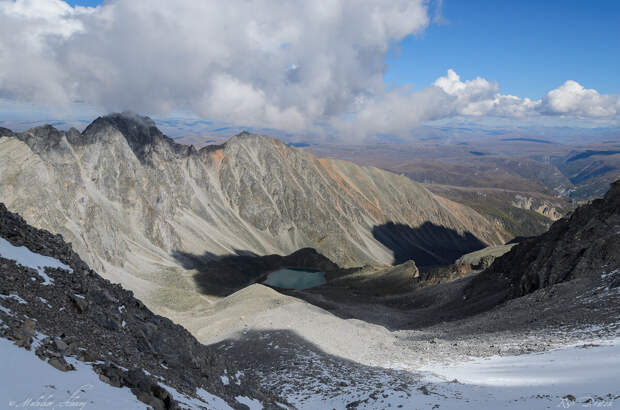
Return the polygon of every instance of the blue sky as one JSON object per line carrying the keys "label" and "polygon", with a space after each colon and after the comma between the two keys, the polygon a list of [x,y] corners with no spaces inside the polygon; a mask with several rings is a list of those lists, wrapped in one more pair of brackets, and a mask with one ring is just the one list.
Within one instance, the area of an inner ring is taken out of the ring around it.
{"label": "blue sky", "polygon": [[72,6],[80,6],[91,7],[95,7],[103,3],[103,1],[101,0],[68,0],[67,3]]}
{"label": "blue sky", "polygon": [[156,1],[115,0],[113,8],[98,0],[68,0],[69,6],[104,6],[96,10],[72,9],[58,0],[14,1],[0,8],[0,51],[0,96],[0,119],[32,118],[45,112],[49,118],[83,118],[98,113],[129,110],[161,118],[180,116],[200,118],[221,126],[245,126],[321,135],[330,134],[362,137],[379,134],[410,135],[416,126],[441,121],[571,126],[620,127],[620,1],[538,0],[384,0],[312,2],[305,0],[230,0],[225,2],[188,0]]}
{"label": "blue sky", "polygon": [[434,24],[418,37],[407,37],[388,57],[389,71],[385,77],[386,81],[400,84],[411,82],[419,86],[427,85],[451,67],[464,78],[482,77],[498,82],[503,93],[536,99],[567,80],[574,80],[589,88],[593,88],[602,93],[620,93],[620,0],[577,1],[573,0],[504,1],[492,0],[470,0],[466,1],[444,0],[442,10],[445,24]]}

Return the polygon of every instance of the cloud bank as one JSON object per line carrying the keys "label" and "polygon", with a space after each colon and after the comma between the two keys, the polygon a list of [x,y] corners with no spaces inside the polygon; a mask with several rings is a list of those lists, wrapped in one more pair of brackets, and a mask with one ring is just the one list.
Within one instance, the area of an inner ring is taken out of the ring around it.
{"label": "cloud bank", "polygon": [[616,119],[620,112],[620,97],[586,89],[574,81],[568,81],[538,101],[501,94],[497,84],[481,78],[464,81],[452,70],[422,90],[400,89],[386,90],[384,86],[385,56],[391,45],[409,35],[422,33],[430,21],[428,2],[423,0],[293,0],[286,2],[273,0],[235,1],[153,0],[146,2],[111,0],[96,8],[72,7],[60,0],[0,0],[0,98],[4,101],[27,102],[59,107],[79,102],[94,106],[103,111],[131,110],[161,115],[176,111],[189,111],[211,120],[246,126],[275,128],[292,132],[330,132],[361,136],[377,133],[403,133],[424,121],[459,116],[491,116],[520,118],[542,116],[569,116]]}

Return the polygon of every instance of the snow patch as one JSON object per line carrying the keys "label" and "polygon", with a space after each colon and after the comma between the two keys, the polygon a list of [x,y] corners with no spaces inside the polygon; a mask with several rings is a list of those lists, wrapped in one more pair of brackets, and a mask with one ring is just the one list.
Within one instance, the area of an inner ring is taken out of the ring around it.
{"label": "snow patch", "polygon": [[263,408],[261,402],[256,399],[251,399],[247,397],[243,396],[236,396],[235,399],[238,402],[245,405],[251,409],[249,410],[262,410]]}
{"label": "snow patch", "polygon": [[[449,365],[436,364],[423,367],[421,373],[411,373],[415,381],[406,383],[394,383],[394,379],[385,374],[365,379],[359,374],[360,383],[335,390],[321,390],[322,382],[308,383],[303,386],[286,383],[293,375],[284,373],[277,383],[281,394],[297,409],[345,408],[354,402],[358,409],[396,408],[411,409],[474,409],[478,410],[515,409],[605,407],[617,407],[620,403],[620,393],[617,382],[620,378],[620,337],[613,340],[599,339],[591,343],[570,346],[551,351],[510,357],[494,357]],[[334,379],[331,384],[335,386],[339,383]]]}
{"label": "snow patch", "polygon": [[73,274],[72,268],[56,259],[51,257],[38,254],[31,251],[24,246],[17,247],[13,245],[4,238],[0,238],[0,256],[7,259],[13,260],[20,265],[36,270],[43,281],[42,285],[48,285],[53,284],[53,279],[51,278],[45,273],[44,268],[58,268],[66,270]]}
{"label": "snow patch", "polygon": [[19,304],[28,304],[28,302],[16,294],[12,294],[6,295],[0,294],[0,299],[12,299],[16,300]]}
{"label": "snow patch", "polygon": [[8,308],[4,307],[5,306],[0,305],[0,311],[4,313],[9,316],[14,316],[13,312]]}
{"label": "snow patch", "polygon": [[38,298],[41,303],[46,304],[48,308],[52,308],[53,307],[52,305],[48,303],[47,299],[44,298],[39,296]]}
{"label": "snow patch", "polygon": [[234,376],[235,382],[236,384],[240,386],[241,384],[241,378],[244,376],[244,372],[240,371],[237,371]]}
{"label": "snow patch", "polygon": [[223,399],[201,388],[196,389],[196,393],[199,398],[193,398],[179,392],[175,389],[163,383],[160,383],[161,386],[170,392],[173,397],[182,407],[186,407],[190,409],[201,409],[205,408],[211,410],[234,410]]}
{"label": "snow patch", "polygon": [[0,355],[3,363],[0,367],[0,408],[22,408],[39,407],[56,409],[81,408],[96,410],[116,408],[130,410],[143,410],[145,405],[136,398],[128,388],[116,388],[100,381],[97,375],[90,366],[73,358],[66,359],[75,367],[76,371],[62,372],[36,357],[34,353],[18,347],[6,339],[0,338]]}

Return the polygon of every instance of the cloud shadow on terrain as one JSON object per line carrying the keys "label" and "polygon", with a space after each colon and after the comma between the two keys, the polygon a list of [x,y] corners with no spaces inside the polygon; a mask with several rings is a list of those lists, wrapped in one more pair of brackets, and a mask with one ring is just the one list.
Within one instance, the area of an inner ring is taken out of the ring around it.
{"label": "cloud shadow on terrain", "polygon": [[[209,345],[224,360],[235,368],[250,369],[259,374],[264,385],[270,386],[273,391],[264,391],[289,400],[296,396],[297,404],[300,408],[457,408],[470,408],[494,406],[501,407],[510,401],[519,402],[523,400],[524,388],[528,388],[528,401],[521,403],[532,408],[559,404],[567,386],[580,382],[579,372],[580,363],[562,362],[561,367],[566,368],[564,386],[558,387],[557,377],[540,378],[532,385],[531,373],[537,366],[528,372],[515,370],[514,361],[499,360],[486,365],[486,376],[494,378],[502,376],[505,383],[466,382],[447,377],[451,373],[441,373],[431,381],[426,377],[428,373],[411,370],[400,370],[383,367],[379,362],[371,366],[326,351],[294,330],[275,329],[249,330],[236,333],[225,340]],[[445,361],[446,357],[434,356],[431,349],[427,351],[409,349],[406,354],[419,354],[420,361],[402,362],[401,352],[395,351],[391,358],[388,351],[377,352],[385,357],[387,362],[394,364],[393,357],[398,357],[398,363],[414,369],[424,361],[434,363]],[[434,343],[433,337],[430,333],[418,340]],[[604,357],[598,357],[596,363],[590,367],[604,366]],[[355,343],[363,339],[350,340],[352,352],[356,349]],[[231,383],[244,384],[245,380],[232,378]],[[329,336],[325,335],[324,341],[329,342]],[[343,401],[333,399],[341,396]],[[459,349],[454,348],[455,357]],[[529,356],[530,360],[539,356]],[[515,384],[515,380],[523,382]]]}
{"label": "cloud shadow on terrain", "polygon": [[[377,400],[370,397],[379,381],[388,386],[409,386],[413,392],[421,385],[419,375],[407,371],[387,369],[382,367],[366,365],[338,355],[326,352],[323,348],[291,329],[275,329],[256,330],[252,329],[236,333],[224,340],[208,345],[235,368],[252,370],[263,375],[263,382],[273,377],[279,378],[280,382],[272,385],[276,393],[282,397],[289,397],[305,389],[312,390],[316,393],[321,392],[327,397],[337,394],[349,396],[349,400],[343,403],[341,408],[356,400],[348,394],[352,389],[367,393],[360,397],[361,401],[345,408],[356,408],[364,403],[373,405],[384,397],[377,394],[381,399]],[[402,394],[402,389],[396,388],[393,394]],[[315,379],[318,383],[308,385],[309,381]],[[326,333],[324,341],[329,342],[330,338]]]}
{"label": "cloud shadow on terrain", "polygon": [[394,255],[393,265],[401,264],[408,260],[412,260],[419,266],[428,266],[447,265],[451,264],[462,255],[481,249],[488,246],[470,232],[460,234],[455,230],[427,222],[415,228],[407,225],[390,222],[382,225],[375,226],[372,231],[374,238],[392,251]]}
{"label": "cloud shadow on terrain", "polygon": [[304,268],[326,272],[338,269],[338,266],[312,248],[303,248],[287,256],[277,255],[259,256],[249,251],[235,249],[234,254],[219,256],[209,252],[197,255],[177,250],[172,253],[173,258],[186,269],[198,271],[193,278],[201,293],[212,296],[225,297],[244,287],[261,280],[268,273],[283,268]]}

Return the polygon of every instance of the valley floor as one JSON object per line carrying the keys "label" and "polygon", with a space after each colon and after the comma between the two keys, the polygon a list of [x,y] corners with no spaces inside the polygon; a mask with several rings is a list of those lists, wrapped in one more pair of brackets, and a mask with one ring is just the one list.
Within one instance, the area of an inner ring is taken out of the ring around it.
{"label": "valley floor", "polygon": [[353,402],[359,408],[454,409],[498,409],[502,408],[517,409],[588,407],[614,407],[620,404],[620,390],[618,384],[620,377],[620,339],[604,341],[562,348],[548,352],[508,357],[494,357],[449,365],[435,364],[422,368],[414,384],[392,385],[387,378],[376,380],[376,388],[371,392],[364,389],[347,389],[340,395],[326,397],[315,393],[312,388],[297,392],[292,401],[299,409],[341,408],[350,407]]}
{"label": "valley floor", "polygon": [[[570,344],[552,344],[543,334],[538,338],[530,337],[520,342],[539,345],[543,351],[518,355],[501,353],[486,357],[465,357],[456,349],[450,354],[444,346],[437,355],[432,351],[433,342],[429,343],[429,349],[416,351],[407,346],[410,362],[388,363],[383,366],[368,366],[328,354],[289,331],[256,332],[248,331],[237,342],[224,342],[218,347],[229,356],[237,358],[260,376],[264,386],[288,400],[289,404],[299,409],[377,409],[394,408],[417,409],[536,409],[594,407],[613,408],[620,405],[620,338],[617,331],[603,332],[609,336],[598,336],[600,329],[592,328],[563,335],[564,341],[573,340]],[[493,343],[498,352],[514,350],[519,344],[518,338],[508,339],[497,337]],[[421,359],[428,364],[420,366],[414,364]],[[556,340],[560,340],[562,335],[556,335]]]}
{"label": "valley floor", "polygon": [[[594,281],[577,280],[559,284],[507,302],[487,311],[460,319],[446,316],[445,320],[425,321],[425,317],[435,315],[446,306],[421,303],[464,285],[468,278],[416,292],[416,299],[409,294],[386,303],[369,297],[338,300],[339,309],[334,309],[327,292],[290,292],[288,296],[257,284],[236,292],[210,319],[216,332],[210,334],[216,338],[206,341],[237,362],[236,366],[258,376],[263,387],[288,400],[290,405],[300,409],[375,409],[394,408],[417,409],[497,409],[501,408],[520,409],[620,406],[620,288],[610,285],[620,272],[613,271]],[[237,323],[220,321],[236,317]]]}

